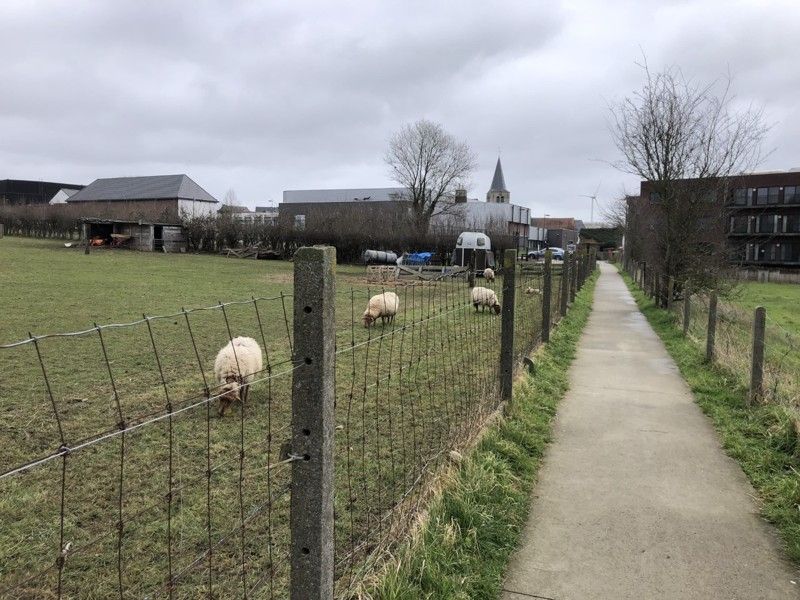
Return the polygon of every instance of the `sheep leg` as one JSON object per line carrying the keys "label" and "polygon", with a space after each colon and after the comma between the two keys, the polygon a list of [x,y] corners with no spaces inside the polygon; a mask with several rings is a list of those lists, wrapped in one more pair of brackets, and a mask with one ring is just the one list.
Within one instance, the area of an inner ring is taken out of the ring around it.
{"label": "sheep leg", "polygon": [[225,398],[220,398],[220,402],[218,412],[219,417],[223,417],[225,412],[229,406],[231,402],[229,399]]}

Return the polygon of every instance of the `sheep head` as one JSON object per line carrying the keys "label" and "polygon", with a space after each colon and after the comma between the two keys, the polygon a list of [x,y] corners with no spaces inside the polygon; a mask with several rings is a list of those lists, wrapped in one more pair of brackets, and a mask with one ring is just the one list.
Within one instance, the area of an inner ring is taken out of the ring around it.
{"label": "sheep head", "polygon": [[234,381],[223,384],[218,390],[219,400],[219,404],[218,413],[221,418],[229,406],[234,402],[240,400],[240,385]]}
{"label": "sheep head", "polygon": [[376,319],[371,314],[367,313],[365,313],[362,318],[363,323],[365,327],[370,327],[370,326]]}
{"label": "sheep head", "polygon": [[501,307],[499,303],[493,305],[492,308],[494,310],[495,314],[500,314],[501,312]]}

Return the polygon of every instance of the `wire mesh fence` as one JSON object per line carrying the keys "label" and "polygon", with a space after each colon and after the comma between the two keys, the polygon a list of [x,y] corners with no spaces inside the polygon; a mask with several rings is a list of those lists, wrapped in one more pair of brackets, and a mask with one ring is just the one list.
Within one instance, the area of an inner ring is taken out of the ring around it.
{"label": "wire mesh fence", "polygon": [[[660,307],[668,307],[676,322],[682,327],[691,341],[711,353],[714,362],[725,369],[737,384],[744,387],[750,387],[753,373],[754,312],[743,307],[735,302],[736,290],[732,292],[732,299],[718,297],[712,302],[711,293],[692,293],[690,283],[679,286],[672,284],[673,295],[667,303],[669,286],[655,281],[666,282],[668,278],[646,267],[631,261],[627,267],[628,272],[642,289],[648,293]],[[751,390],[751,395],[759,396],[753,400],[783,405],[800,419],[800,335],[772,318],[767,310],[764,337],[764,356],[760,390]]]}
{"label": "wire mesh fence", "polygon": [[[236,301],[61,334],[35,335],[0,347],[0,598],[286,598],[290,586],[292,464],[305,458],[291,452],[292,385],[313,367],[294,356],[292,290],[277,295]],[[468,448],[499,404],[500,329],[503,318],[514,318],[514,355],[518,362],[540,342],[543,318],[557,322],[562,291],[558,276],[553,277],[551,315],[542,315],[542,265],[518,273],[514,314],[498,316],[474,302],[464,274],[385,286],[355,285],[337,290],[335,331],[334,570],[337,597],[353,597],[367,575],[406,534],[453,451]],[[238,336],[253,338],[263,350],[263,367],[252,373],[240,370],[233,386],[240,400],[222,417],[217,412],[230,389],[214,370],[218,351]],[[372,295],[396,293],[400,306],[393,318],[364,327],[363,314]],[[501,295],[501,277],[495,282],[478,282]]]}

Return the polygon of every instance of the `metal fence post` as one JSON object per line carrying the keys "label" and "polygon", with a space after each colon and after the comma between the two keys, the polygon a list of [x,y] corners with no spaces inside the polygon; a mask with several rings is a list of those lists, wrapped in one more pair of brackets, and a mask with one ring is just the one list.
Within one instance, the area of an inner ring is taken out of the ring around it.
{"label": "metal fence post", "polygon": [[545,342],[549,341],[550,337],[551,311],[552,283],[552,254],[550,250],[545,251],[543,278],[542,301],[542,341]]}
{"label": "metal fence post", "polygon": [[578,275],[579,269],[577,250],[570,257],[570,297],[570,304],[573,304],[575,301],[577,288],[579,284],[579,279]]}
{"label": "metal fence post", "polygon": [[691,290],[687,281],[684,287],[683,312],[683,336],[686,337],[689,329],[691,316]]}
{"label": "metal fence post", "polygon": [[718,300],[716,291],[711,293],[709,301],[709,310],[707,330],[706,361],[709,362],[713,361],[714,355],[715,335],[717,316],[717,302]]}
{"label": "metal fence post", "polygon": [[303,247],[294,254],[294,371],[292,387],[292,455],[303,459],[293,462],[290,524],[291,534],[291,571],[290,596],[292,600],[329,600],[333,598],[334,546],[333,462],[335,379],[335,275],[336,253],[333,247]]}
{"label": "metal fence post", "polygon": [[752,355],[750,393],[748,399],[748,405],[752,405],[760,401],[763,395],[763,373],[765,345],[766,309],[760,306],[755,309],[753,327]]}
{"label": "metal fence post", "polygon": [[514,349],[514,326],[516,259],[517,253],[516,249],[508,249],[504,251],[503,262],[503,290],[501,336],[501,362],[500,366],[501,386],[501,400],[510,402],[512,395]]}
{"label": "metal fence post", "polygon": [[561,281],[560,313],[562,317],[566,315],[569,295],[569,282],[570,278],[569,267],[569,263],[566,256],[562,262]]}

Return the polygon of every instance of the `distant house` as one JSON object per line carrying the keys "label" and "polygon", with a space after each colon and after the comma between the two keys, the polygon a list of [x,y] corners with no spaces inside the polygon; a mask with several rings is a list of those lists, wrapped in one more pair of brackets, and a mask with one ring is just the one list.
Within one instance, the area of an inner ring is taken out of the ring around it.
{"label": "distant house", "polygon": [[570,244],[577,244],[580,230],[582,226],[582,222],[571,217],[564,218],[556,217],[544,217],[542,218],[535,218],[530,221],[532,226],[546,230],[546,243],[548,247],[556,247],[565,248]]}
{"label": "distant house", "polygon": [[219,202],[190,178],[186,175],[162,175],[158,176],[127,177],[99,179],[66,200],[68,206],[79,208],[87,237],[94,239],[99,238],[110,244],[148,251],[179,251],[185,248],[185,240],[181,223],[181,218],[216,214]]}
{"label": "distant house", "polygon": [[39,181],[6,179],[0,181],[0,206],[5,205],[46,205],[62,190],[73,192],[83,189],[84,185]]}

